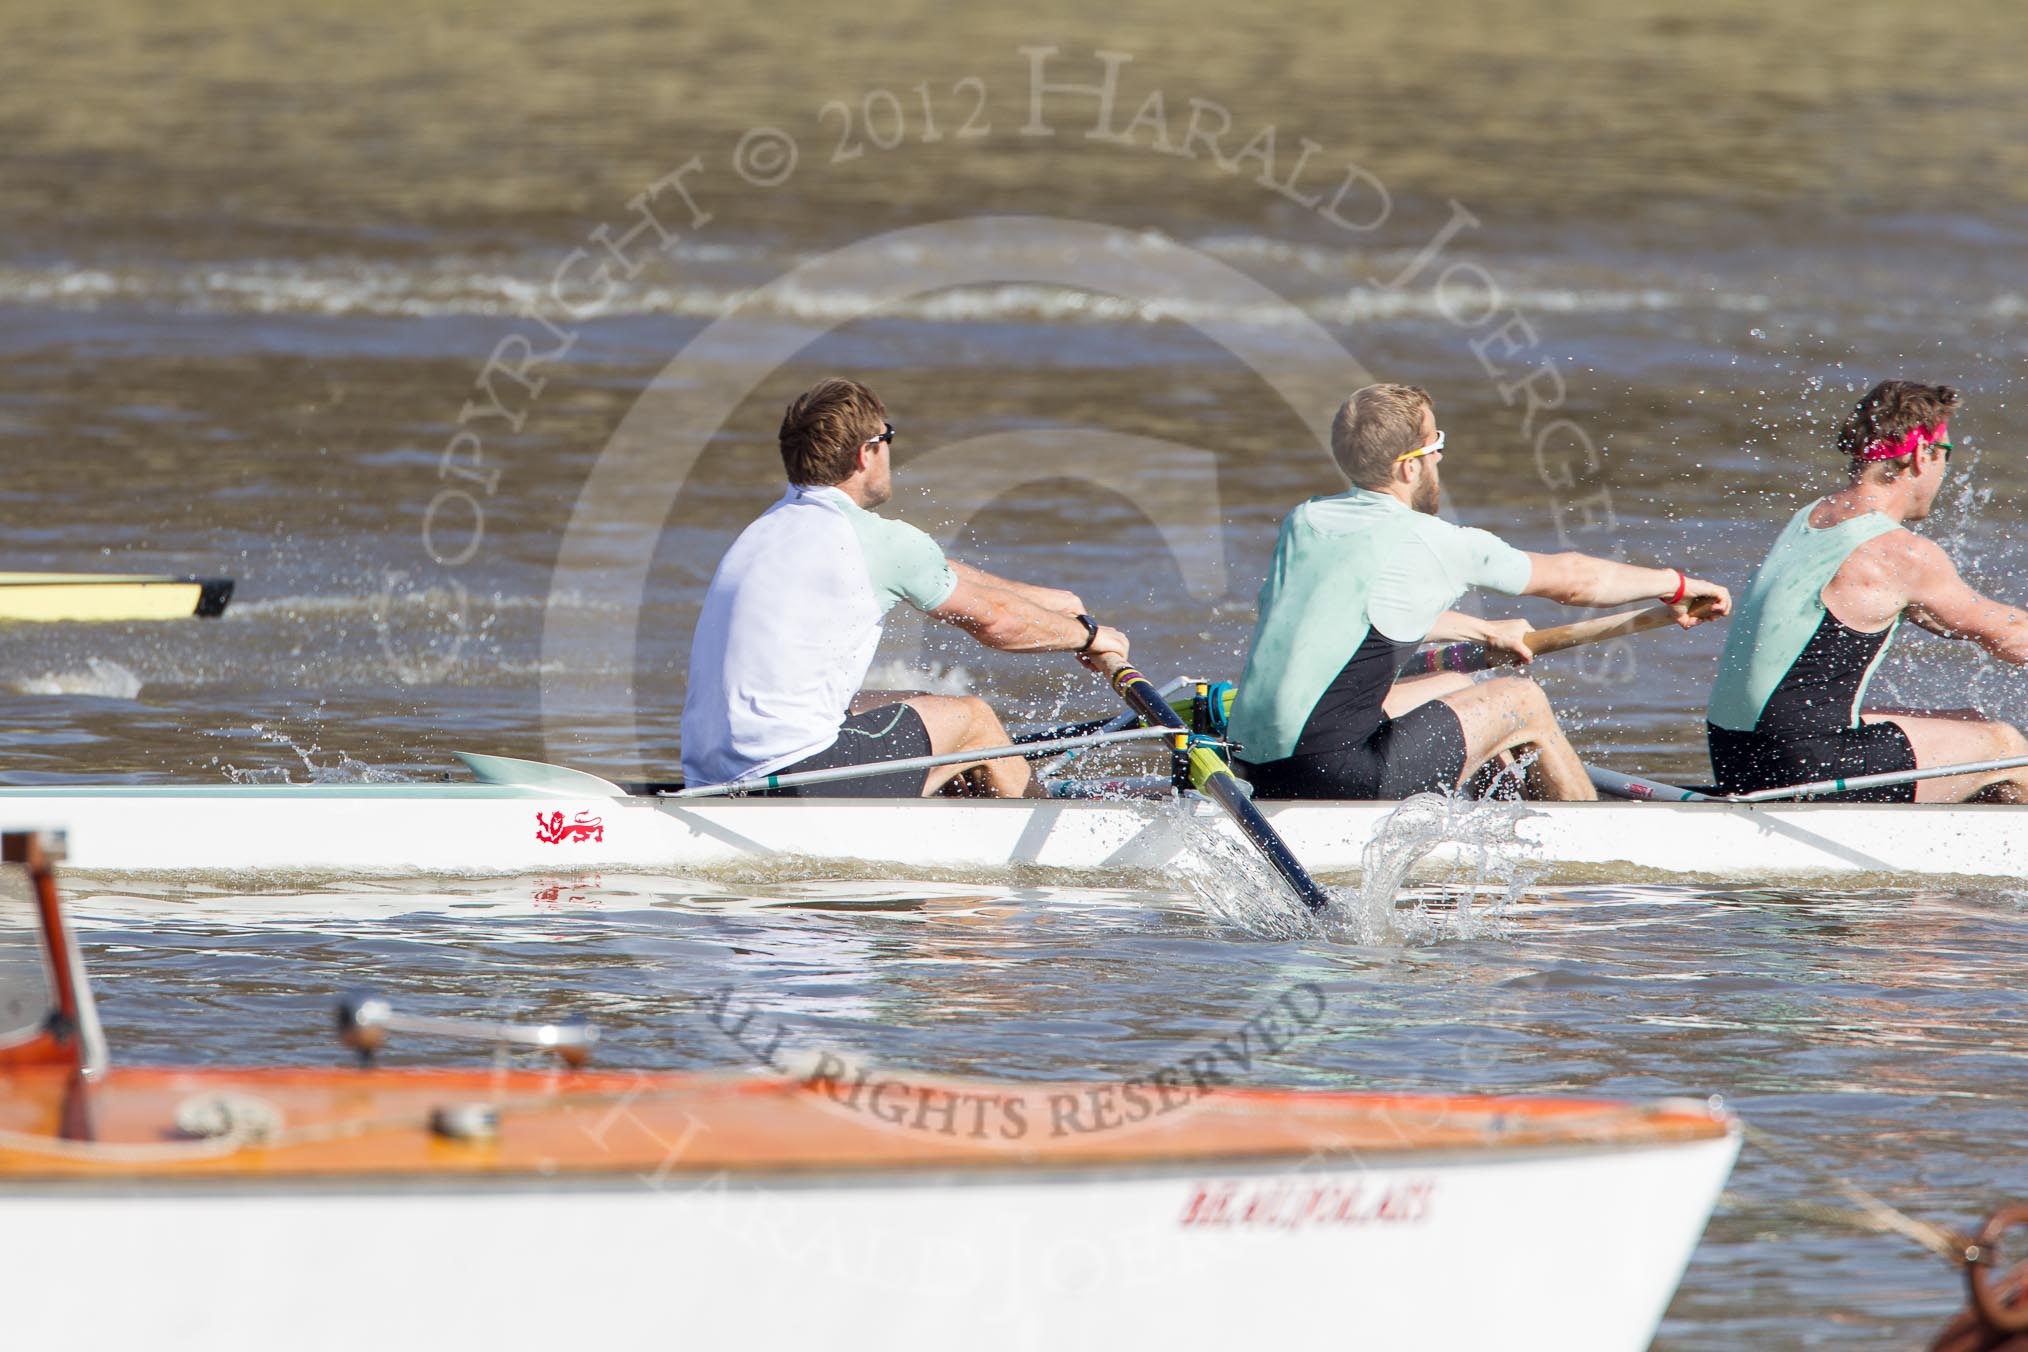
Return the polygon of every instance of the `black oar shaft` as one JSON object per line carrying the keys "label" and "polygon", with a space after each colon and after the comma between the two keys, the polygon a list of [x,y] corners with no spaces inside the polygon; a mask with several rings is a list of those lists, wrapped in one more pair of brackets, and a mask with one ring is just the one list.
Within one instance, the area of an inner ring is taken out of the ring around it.
{"label": "black oar shaft", "polygon": [[[1313,879],[1214,750],[1202,745],[1188,749],[1193,761],[1205,765],[1205,772],[1198,776],[1200,790],[1233,818],[1240,830],[1313,913],[1328,911],[1331,901],[1328,892]],[[1150,682],[1133,667],[1123,665],[1111,678],[1116,692],[1147,724],[1168,729],[1179,737],[1178,750],[1189,748],[1190,729]]]}
{"label": "black oar shaft", "polygon": [[1238,827],[1268,863],[1297,894],[1307,909],[1313,913],[1323,914],[1331,904],[1330,896],[1311,876],[1279,834],[1265,818],[1230,771],[1226,771],[1205,778],[1199,789],[1229,814]]}

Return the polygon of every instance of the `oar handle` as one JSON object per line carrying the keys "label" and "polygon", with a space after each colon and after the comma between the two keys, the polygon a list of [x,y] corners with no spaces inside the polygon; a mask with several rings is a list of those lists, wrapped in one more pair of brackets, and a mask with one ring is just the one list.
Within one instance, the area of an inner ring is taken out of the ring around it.
{"label": "oar handle", "polygon": [[[1693,605],[1658,605],[1529,632],[1524,640],[1535,657],[1642,633],[1676,624],[1685,614],[1704,613],[1710,602]],[[1511,650],[1466,642],[1420,650],[1404,663],[1401,675],[1410,676],[1439,671],[1466,672],[1521,665],[1521,659]]]}
{"label": "oar handle", "polygon": [[1080,660],[1102,677],[1119,693],[1126,697],[1118,685],[1120,674],[1133,668],[1126,657],[1110,651],[1102,651],[1081,656]]}
{"label": "oar handle", "polygon": [[[1525,640],[1531,651],[1540,655],[1646,632],[1676,624],[1687,613],[1704,613],[1710,603],[1702,602],[1695,606],[1663,604],[1536,631],[1529,631]],[[1504,650],[1488,656],[1505,659],[1504,665],[1518,662],[1514,655]]]}

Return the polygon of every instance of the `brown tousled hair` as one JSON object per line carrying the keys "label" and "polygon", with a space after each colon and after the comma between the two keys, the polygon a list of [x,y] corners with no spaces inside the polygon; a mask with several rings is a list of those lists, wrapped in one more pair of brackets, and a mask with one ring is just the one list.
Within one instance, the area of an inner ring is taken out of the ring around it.
{"label": "brown tousled hair", "polygon": [[1836,447],[1847,458],[1855,478],[1871,464],[1887,465],[1890,480],[1907,468],[1908,458],[1886,461],[1865,461],[1859,456],[1870,445],[1881,440],[1898,440],[1917,428],[1929,428],[1946,421],[1959,404],[1959,394],[1953,387],[1890,379],[1877,384],[1860,401],[1854,411],[1839,425]]}
{"label": "brown tousled hair", "polygon": [[856,453],[867,440],[880,434],[887,420],[884,405],[864,384],[835,376],[818,382],[788,405],[777,436],[787,479],[797,485],[832,486],[850,477],[856,467]]}
{"label": "brown tousled hair", "polygon": [[1353,486],[1375,490],[1384,489],[1391,479],[1397,457],[1420,448],[1422,413],[1433,406],[1429,393],[1417,386],[1385,383],[1366,386],[1355,392],[1336,414],[1331,429],[1331,451],[1334,459]]}

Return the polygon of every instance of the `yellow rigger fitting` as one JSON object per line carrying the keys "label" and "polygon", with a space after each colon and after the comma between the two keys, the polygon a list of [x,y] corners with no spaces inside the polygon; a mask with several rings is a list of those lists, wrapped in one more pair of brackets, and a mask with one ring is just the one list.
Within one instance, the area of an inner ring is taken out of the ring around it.
{"label": "yellow rigger fitting", "polygon": [[1197,745],[1190,749],[1190,776],[1193,787],[1201,787],[1209,779],[1217,775],[1230,773],[1229,768],[1216,748],[1206,745]]}

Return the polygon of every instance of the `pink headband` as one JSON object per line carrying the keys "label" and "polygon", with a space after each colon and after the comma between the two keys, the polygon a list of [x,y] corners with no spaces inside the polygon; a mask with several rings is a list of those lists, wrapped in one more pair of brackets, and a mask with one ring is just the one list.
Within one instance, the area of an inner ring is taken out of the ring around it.
{"label": "pink headband", "polygon": [[1858,458],[1864,461],[1880,461],[1898,459],[1911,455],[1925,447],[1946,439],[1948,432],[1947,423],[1940,423],[1932,428],[1917,427],[1898,439],[1874,441],[1862,449]]}

